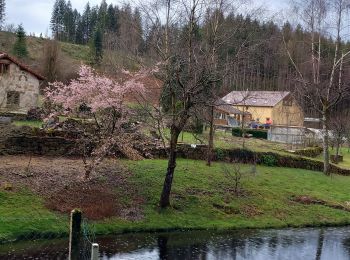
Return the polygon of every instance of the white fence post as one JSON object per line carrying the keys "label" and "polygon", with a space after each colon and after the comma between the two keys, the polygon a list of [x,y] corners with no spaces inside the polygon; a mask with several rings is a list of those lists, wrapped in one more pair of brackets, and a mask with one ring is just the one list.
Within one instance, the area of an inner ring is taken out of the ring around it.
{"label": "white fence post", "polygon": [[91,256],[91,260],[98,260],[99,258],[99,245],[97,243],[93,243],[92,245]]}

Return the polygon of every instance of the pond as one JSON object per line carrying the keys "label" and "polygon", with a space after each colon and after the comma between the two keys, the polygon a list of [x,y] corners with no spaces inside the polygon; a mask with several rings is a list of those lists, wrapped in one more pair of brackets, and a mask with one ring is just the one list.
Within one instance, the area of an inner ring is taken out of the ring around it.
{"label": "pond", "polygon": [[[296,229],[268,230],[213,231],[193,231],[181,232],[128,234],[106,237],[100,237],[96,239],[100,246],[101,259],[123,259],[127,260],[136,259],[208,259],[266,260],[281,260],[286,259],[301,260],[314,259],[318,260],[333,259],[341,260],[350,258],[350,227]],[[16,243],[5,245],[0,245],[0,259],[67,259],[67,240],[48,240]],[[87,254],[80,258],[89,259]]]}

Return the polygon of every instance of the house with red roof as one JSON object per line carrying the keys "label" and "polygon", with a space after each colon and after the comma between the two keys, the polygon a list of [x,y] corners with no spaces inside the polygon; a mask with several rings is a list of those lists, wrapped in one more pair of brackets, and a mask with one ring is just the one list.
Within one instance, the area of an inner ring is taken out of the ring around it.
{"label": "house with red roof", "polygon": [[30,109],[38,106],[40,87],[41,82],[44,80],[44,77],[16,59],[5,53],[0,52],[0,113],[26,114]]}

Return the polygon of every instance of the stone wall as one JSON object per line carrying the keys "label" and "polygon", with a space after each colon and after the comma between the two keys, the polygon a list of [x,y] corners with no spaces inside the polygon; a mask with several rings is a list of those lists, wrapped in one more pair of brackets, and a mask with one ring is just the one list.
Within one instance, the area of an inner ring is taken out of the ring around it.
{"label": "stone wall", "polygon": [[[31,108],[38,106],[39,91],[39,87],[40,83],[38,79],[31,74],[25,71],[20,69],[20,67],[11,62],[10,67],[8,72],[0,76],[0,112],[19,113],[26,113]],[[19,103],[19,107],[9,107],[7,104],[7,91],[18,91],[20,95]]]}
{"label": "stone wall", "polygon": [[[54,156],[77,156],[81,155],[77,146],[77,143],[75,139],[63,137],[61,132],[61,136],[45,136],[42,132],[38,133],[29,127],[17,127],[5,126],[0,124],[0,154],[28,154]],[[215,149],[214,154],[214,161],[234,162],[247,163],[265,164],[268,158],[268,166],[297,168],[318,171],[323,171],[323,163],[319,161],[310,159],[304,157],[283,155],[270,152],[256,152],[248,150],[236,149]],[[179,144],[177,151],[178,157],[196,160],[206,160],[207,154],[207,145],[199,145],[195,146],[186,144]],[[150,144],[145,146],[134,147],[146,158],[167,158],[167,149]],[[331,173],[350,176],[350,169],[343,169],[331,164]],[[113,152],[119,157],[124,157],[117,149]]]}
{"label": "stone wall", "polygon": [[11,137],[7,139],[4,145],[5,152],[8,154],[33,154],[37,155],[60,156],[68,156],[79,155],[76,148],[76,144],[74,140],[70,140],[60,137],[49,137],[27,136],[21,136],[17,137]]}

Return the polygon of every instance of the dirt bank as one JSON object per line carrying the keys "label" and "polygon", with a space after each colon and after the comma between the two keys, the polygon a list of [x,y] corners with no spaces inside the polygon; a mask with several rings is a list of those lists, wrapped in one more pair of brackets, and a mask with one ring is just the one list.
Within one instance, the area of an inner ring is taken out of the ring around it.
{"label": "dirt bank", "polygon": [[[115,160],[107,159],[98,167],[96,171],[88,181],[83,180],[84,166],[82,160],[77,158],[65,158],[18,156],[0,156],[0,186],[4,189],[15,191],[24,188],[28,189],[44,198],[46,206],[50,209],[61,212],[68,213],[74,208],[81,208],[85,216],[91,219],[101,219],[114,216],[132,220],[142,219],[143,215],[140,209],[143,202],[142,198],[137,197],[138,193],[132,185],[129,185],[129,177],[133,174]],[[118,199],[119,197],[128,198],[122,200]]]}

